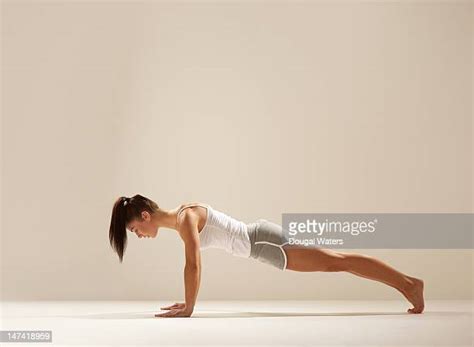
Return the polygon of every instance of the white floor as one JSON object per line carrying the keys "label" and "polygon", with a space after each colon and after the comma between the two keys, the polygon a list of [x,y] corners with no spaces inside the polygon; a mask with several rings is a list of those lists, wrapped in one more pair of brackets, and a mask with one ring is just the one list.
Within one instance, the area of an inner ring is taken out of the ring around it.
{"label": "white floor", "polygon": [[[217,345],[254,345],[373,346],[473,346],[473,301],[427,301],[425,314],[415,315],[406,313],[407,301],[394,301],[199,301],[191,318],[155,318],[153,314],[160,312],[159,307],[173,303],[168,301],[84,302],[2,302],[1,330],[52,330],[53,343],[33,345]],[[13,346],[33,344],[8,343]]]}

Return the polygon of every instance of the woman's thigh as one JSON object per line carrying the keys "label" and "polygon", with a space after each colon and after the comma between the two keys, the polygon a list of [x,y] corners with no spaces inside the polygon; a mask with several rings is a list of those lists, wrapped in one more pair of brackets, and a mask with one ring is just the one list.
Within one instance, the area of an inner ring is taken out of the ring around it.
{"label": "woman's thigh", "polygon": [[344,253],[338,252],[328,249],[304,247],[301,246],[289,245],[288,244],[283,246],[287,256],[287,265],[286,269],[289,270],[306,272],[313,271],[342,271],[343,267]]}

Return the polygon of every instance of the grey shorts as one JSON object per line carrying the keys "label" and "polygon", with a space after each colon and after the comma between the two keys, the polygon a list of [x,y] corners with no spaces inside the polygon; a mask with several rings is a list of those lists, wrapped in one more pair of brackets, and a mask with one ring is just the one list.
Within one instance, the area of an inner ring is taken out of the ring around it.
{"label": "grey shorts", "polygon": [[287,262],[287,255],[282,246],[288,243],[288,241],[284,234],[281,226],[265,219],[260,219],[253,223],[247,224],[251,245],[251,252],[250,257],[256,259],[261,262],[277,268],[283,271],[286,270]]}

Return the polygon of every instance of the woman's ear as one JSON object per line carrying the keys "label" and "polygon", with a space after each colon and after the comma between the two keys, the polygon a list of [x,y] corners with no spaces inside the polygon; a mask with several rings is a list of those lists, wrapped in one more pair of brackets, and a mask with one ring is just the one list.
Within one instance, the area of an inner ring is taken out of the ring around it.
{"label": "woman's ear", "polygon": [[142,211],[141,217],[142,215],[142,220],[149,221],[151,220],[151,214],[150,216],[149,212],[146,211]]}

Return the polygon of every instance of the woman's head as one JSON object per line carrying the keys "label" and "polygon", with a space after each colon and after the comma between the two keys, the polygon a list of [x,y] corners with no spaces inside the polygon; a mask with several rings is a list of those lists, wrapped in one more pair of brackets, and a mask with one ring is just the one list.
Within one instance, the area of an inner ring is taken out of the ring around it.
{"label": "woman's head", "polygon": [[158,230],[155,221],[153,217],[159,209],[158,205],[151,200],[138,194],[130,198],[121,197],[115,202],[113,207],[110,227],[109,232],[109,238],[111,246],[117,253],[121,263],[122,261],[127,242],[127,230],[136,234],[139,238],[146,237],[156,237]]}

